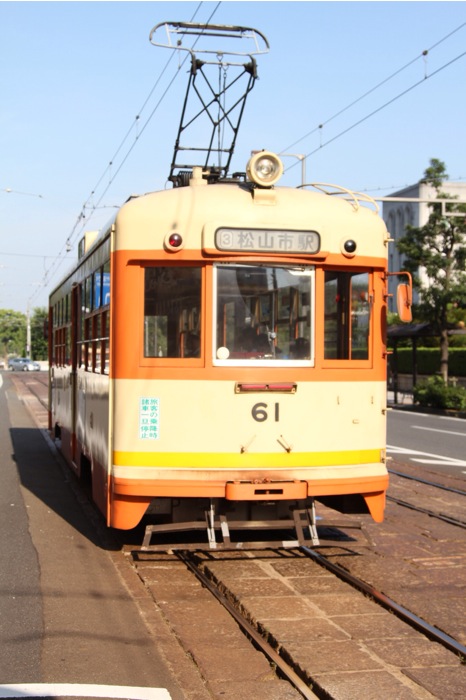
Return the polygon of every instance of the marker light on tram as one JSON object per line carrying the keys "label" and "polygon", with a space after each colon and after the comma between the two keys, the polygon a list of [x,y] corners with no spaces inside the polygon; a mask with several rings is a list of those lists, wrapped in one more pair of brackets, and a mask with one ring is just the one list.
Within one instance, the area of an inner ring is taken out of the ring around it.
{"label": "marker light on tram", "polygon": [[178,233],[170,233],[165,236],[164,243],[166,248],[171,251],[176,252],[184,247],[184,241],[182,236]]}
{"label": "marker light on tram", "polygon": [[341,247],[341,250],[343,254],[347,257],[352,257],[355,255],[357,247],[357,242],[352,239],[346,239],[343,243]]}
{"label": "marker light on tram", "polygon": [[261,151],[254,154],[249,161],[247,165],[247,177],[259,187],[271,187],[279,180],[283,173],[283,164],[276,154],[266,151]]}

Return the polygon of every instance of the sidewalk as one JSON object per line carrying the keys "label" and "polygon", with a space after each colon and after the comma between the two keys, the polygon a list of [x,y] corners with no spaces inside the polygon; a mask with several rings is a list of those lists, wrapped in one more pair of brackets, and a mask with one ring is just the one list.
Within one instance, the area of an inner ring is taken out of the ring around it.
{"label": "sidewalk", "polygon": [[395,392],[392,390],[387,390],[387,401],[388,405],[405,406],[413,406],[413,396],[411,392],[407,392],[399,390],[396,393],[396,402],[395,399]]}
{"label": "sidewalk", "polygon": [[413,396],[411,393],[399,391],[397,393],[397,400],[395,403],[395,392],[390,389],[387,393],[387,403],[388,407],[397,409],[435,415],[466,419],[466,412],[453,409],[444,409],[422,406],[413,403]]}

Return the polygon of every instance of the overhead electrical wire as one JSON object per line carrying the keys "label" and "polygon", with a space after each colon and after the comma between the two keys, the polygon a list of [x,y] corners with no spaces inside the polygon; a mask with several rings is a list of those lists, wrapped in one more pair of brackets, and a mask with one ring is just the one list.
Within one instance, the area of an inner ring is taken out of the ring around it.
{"label": "overhead electrical wire", "polygon": [[0,192],[1,191],[11,194],[16,194],[35,197],[43,199],[42,198],[44,197],[40,194],[32,193],[14,190],[10,188],[1,188]]}
{"label": "overhead electrical wire", "polygon": [[[411,183],[406,183],[402,184],[395,185],[395,184],[390,185],[373,187],[368,187],[357,191],[362,192],[368,192],[385,191],[389,190],[393,191],[397,191],[408,187]],[[466,179],[464,175],[450,178],[450,182],[460,182]]]}
{"label": "overhead electrical wire", "polygon": [[[139,122],[141,115],[169,66],[175,55],[173,52],[161,71],[156,81],[122,140],[98,181],[85,202],[78,217],[74,228],[66,243],[69,245],[77,227],[82,220],[86,218],[85,211],[99,186],[114,164],[115,160],[125,144],[134,128]],[[179,74],[180,69],[184,63],[184,60],[179,66],[171,81],[149,116],[140,132],[136,134],[135,138],[122,160],[116,172],[111,176],[107,185],[96,204],[90,207],[93,211],[97,208],[134,148],[137,142],[151,120],[154,114],[160,105],[168,91]],[[191,21],[195,18],[203,3],[201,1],[192,16]],[[218,6],[218,4],[214,11],[211,15],[212,17]]]}
{"label": "overhead electrical wire", "polygon": [[[434,44],[429,49],[423,50],[420,54],[400,68],[384,79],[326,120],[280,151],[282,153],[290,150],[307,138],[318,131],[342,114],[371,94],[415,63],[421,59],[425,59],[428,54],[453,35],[466,26],[466,22],[460,25]],[[342,136],[377,113],[421,84],[464,56],[464,52],[439,68],[429,75],[425,74],[423,78],[402,92],[350,126],[342,131],[334,137],[323,143],[318,148],[304,155],[307,158]],[[298,165],[297,161],[290,166],[285,170],[290,170]]]}
{"label": "overhead electrical wire", "polygon": [[466,51],[439,68],[428,76],[410,86],[397,95],[386,102],[365,116],[322,144],[317,148],[307,154],[306,153],[306,158],[314,154],[323,148],[347,133],[359,125],[408,93],[426,81],[454,63],[465,56],[466,56]]}
{"label": "overhead electrical wire", "polygon": [[[147,105],[174,57],[176,53],[172,53],[159,75],[133,122],[127,131],[102,174],[83,205],[74,225],[64,244],[50,267],[45,272],[40,286],[46,286],[58,270],[65,259],[63,254],[70,251],[76,237],[80,235],[84,227],[84,222],[88,223],[92,216],[92,213],[96,210],[133,150],[141,136],[151,121],[179,74],[180,70],[188,59],[188,54],[179,65],[176,71],[162,95],[146,120],[141,130],[137,134],[119,164],[117,169],[111,176],[104,190],[95,204],[90,204],[98,188],[111,169],[118,155],[127,141],[135,126],[139,124],[140,117]],[[205,23],[208,24],[222,3],[218,2]],[[190,20],[192,23],[204,2],[200,2]],[[30,302],[38,295],[38,291],[30,297]],[[87,217],[86,210],[92,209],[91,215]],[[193,48],[200,37],[198,37],[193,44]]]}
{"label": "overhead electrical wire", "polygon": [[[96,210],[133,150],[172,86],[179,74],[180,69],[184,64],[188,57],[181,62],[176,72],[139,132],[136,136],[120,162],[117,169],[112,175],[96,204],[89,205],[98,188],[113,165],[115,160],[134,129],[139,123],[141,115],[170,64],[175,54],[172,54],[162,70],[158,78],[115,152],[84,204],[71,231],[54,262],[45,272],[41,286],[48,284],[51,276],[55,275],[64,259],[63,253],[69,251],[76,236],[80,234],[84,226],[83,221],[89,222],[91,216],[86,215],[86,209]],[[405,70],[417,61],[425,57],[434,49],[464,27],[466,22],[458,27],[389,76],[326,120],[282,150],[282,153],[290,149],[319,130],[371,94]],[[464,52],[448,62],[429,75],[425,74],[423,78],[340,132],[303,157],[308,158],[361,124],[429,79],[433,77],[466,55]],[[210,21],[222,3],[218,2],[209,17],[206,24]],[[200,2],[192,16],[192,22],[204,2]],[[290,170],[298,165],[297,161],[286,169]],[[38,292],[31,297],[31,301],[38,293]]]}
{"label": "overhead electrical wire", "polygon": [[23,257],[35,257],[45,259],[49,258],[54,259],[56,259],[60,256],[56,255],[55,256],[51,255],[35,254],[20,253],[16,253],[4,252],[0,251],[0,255],[8,256]]}

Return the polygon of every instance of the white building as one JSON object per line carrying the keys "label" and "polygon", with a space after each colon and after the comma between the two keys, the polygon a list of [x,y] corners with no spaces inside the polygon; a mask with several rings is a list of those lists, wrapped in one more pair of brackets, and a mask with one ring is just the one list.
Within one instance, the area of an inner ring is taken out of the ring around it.
{"label": "white building", "polygon": [[[427,201],[435,200],[437,195],[435,188],[428,184],[418,183],[393,193],[389,197],[399,201],[383,201],[383,218],[393,241],[390,245],[389,252],[389,272],[395,272],[403,270],[403,257],[399,252],[396,245],[396,241],[403,237],[408,225],[418,228],[424,226],[427,222],[432,210]],[[443,182],[441,191],[458,197],[462,202],[466,202],[466,182]],[[398,281],[396,277],[391,277],[389,281],[389,294],[395,294]],[[396,297],[391,296],[388,305],[391,311],[395,311]],[[414,296],[414,304],[419,299],[415,291]],[[422,270],[418,273],[422,280]]]}

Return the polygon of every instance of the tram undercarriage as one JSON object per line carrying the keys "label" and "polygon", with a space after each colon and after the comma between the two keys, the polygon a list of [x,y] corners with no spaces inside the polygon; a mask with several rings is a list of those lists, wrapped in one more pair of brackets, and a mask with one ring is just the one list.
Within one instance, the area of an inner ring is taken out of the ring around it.
{"label": "tram undercarriage", "polygon": [[[259,549],[266,547],[291,549],[303,546],[317,547],[321,546],[340,545],[345,541],[355,541],[355,538],[347,536],[346,530],[356,530],[363,533],[364,537],[368,539],[361,522],[344,521],[338,522],[316,515],[316,501],[313,497],[298,501],[253,501],[233,503],[224,499],[187,499],[196,501],[196,509],[205,516],[196,520],[177,520],[181,517],[188,517],[193,511],[194,504],[184,502],[177,507],[176,519],[166,523],[146,524],[142,551]],[[153,506],[148,509],[148,520],[154,513],[159,521],[163,519],[162,512],[170,507],[170,503],[162,503],[173,499],[156,499]],[[179,535],[184,532],[191,533],[204,533],[205,538],[202,542],[194,541],[180,541]],[[257,532],[266,532],[270,536],[258,542]],[[272,538],[282,532],[280,540]],[[321,532],[326,532],[322,539]]]}

